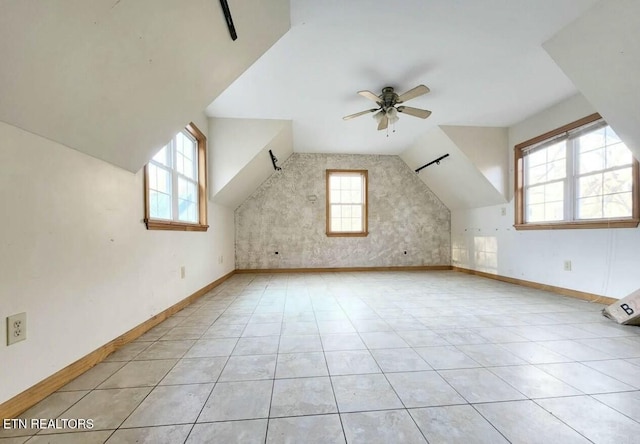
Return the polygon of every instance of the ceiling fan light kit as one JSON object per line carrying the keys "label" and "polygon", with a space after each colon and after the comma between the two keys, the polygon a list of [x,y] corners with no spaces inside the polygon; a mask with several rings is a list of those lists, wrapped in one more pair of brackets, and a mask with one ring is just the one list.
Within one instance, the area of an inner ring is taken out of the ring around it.
{"label": "ceiling fan light kit", "polygon": [[431,111],[422,109],[404,106],[396,106],[402,103],[413,98],[423,95],[429,92],[429,88],[424,85],[420,85],[400,95],[395,92],[393,87],[384,87],[380,95],[376,95],[368,90],[359,91],[358,94],[370,100],[375,101],[378,107],[363,111],[343,117],[343,120],[348,120],[369,113],[376,113],[372,116],[378,123],[378,130],[387,129],[387,137],[389,124],[394,125],[399,119],[398,112],[425,119],[431,115]]}

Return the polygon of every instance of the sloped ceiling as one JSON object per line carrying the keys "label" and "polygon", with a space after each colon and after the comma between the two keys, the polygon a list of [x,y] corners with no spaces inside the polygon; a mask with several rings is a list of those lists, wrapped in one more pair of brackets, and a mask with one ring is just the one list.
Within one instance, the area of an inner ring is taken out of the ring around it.
{"label": "sloped ceiling", "polygon": [[200,115],[207,105],[289,29],[289,0],[248,0],[229,2],[239,37],[234,43],[230,38],[219,2],[214,0],[3,0],[0,4],[0,120],[63,144],[131,171],[138,171],[159,148],[195,116]]}
{"label": "sloped ceiling", "polygon": [[[544,42],[594,4],[596,0],[402,0],[383,2],[379,0],[291,0],[291,30],[207,107],[207,114],[214,117],[293,120],[294,148],[296,152],[384,154],[399,154],[432,128],[442,125],[507,127],[576,93],[576,88],[541,47]],[[406,105],[432,110],[433,114],[426,120],[401,115],[394,132],[376,131],[376,123],[369,115],[343,122],[343,116],[370,108],[376,104],[355,93],[366,88],[378,94],[384,86],[393,86],[401,93],[421,83],[431,87],[431,93],[413,100]]]}
{"label": "sloped ceiling", "polygon": [[[481,171],[479,167],[453,141],[442,128],[433,128],[399,156],[414,170],[444,155],[450,154],[438,164],[434,164],[422,170],[418,174],[423,181],[449,209],[473,208],[507,203],[507,199],[491,182]],[[503,152],[504,158],[508,155],[505,148]]]}
{"label": "sloped ceiling", "polygon": [[640,159],[640,30],[638,19],[640,15],[640,2],[636,0],[603,0],[544,44],[545,49],[559,66],[620,136],[634,153],[636,158]]}

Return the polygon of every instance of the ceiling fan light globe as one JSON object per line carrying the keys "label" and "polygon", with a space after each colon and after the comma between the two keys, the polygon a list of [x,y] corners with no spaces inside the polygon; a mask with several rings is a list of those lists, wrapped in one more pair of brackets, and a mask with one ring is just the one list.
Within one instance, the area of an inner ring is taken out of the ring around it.
{"label": "ceiling fan light globe", "polygon": [[384,111],[380,110],[382,111],[376,112],[378,113],[373,114],[373,118],[379,123],[382,118],[384,115]]}

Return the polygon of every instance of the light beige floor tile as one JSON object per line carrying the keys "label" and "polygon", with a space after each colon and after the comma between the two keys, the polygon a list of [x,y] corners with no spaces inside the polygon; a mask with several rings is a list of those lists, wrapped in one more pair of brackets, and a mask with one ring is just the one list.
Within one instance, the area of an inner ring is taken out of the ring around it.
{"label": "light beige floor tile", "polygon": [[246,419],[264,418],[268,417],[273,385],[273,381],[269,380],[262,381],[249,381],[217,383],[211,395],[198,418],[198,422],[222,421]]}
{"label": "light beige floor tile", "polygon": [[278,322],[276,323],[247,324],[246,328],[242,334],[242,337],[267,336],[280,335],[281,333],[282,323]]}
{"label": "light beige floor tile", "polygon": [[640,423],[640,391],[633,391],[635,392],[612,393],[608,394],[596,395],[592,396],[601,402],[634,420]]}
{"label": "light beige floor tile", "polygon": [[0,423],[0,438],[32,435],[36,433],[39,429],[32,429],[30,419],[51,419],[56,418],[86,395],[88,391],[73,391],[71,392],[56,392],[52,394],[14,419],[23,419],[27,420],[27,428],[21,428],[16,425],[9,428],[4,428],[4,422]]}
{"label": "light beige floor tile", "polygon": [[585,365],[627,384],[637,389],[640,388],[640,367],[634,365],[624,360],[607,360],[603,361],[594,361],[584,362]]}
{"label": "light beige floor tile", "polygon": [[260,419],[256,420],[234,421],[196,424],[193,429],[186,444],[229,444],[233,443],[252,444],[262,444],[265,442],[267,426],[267,419]]}
{"label": "light beige floor tile", "polygon": [[404,408],[402,404],[385,377],[381,374],[368,374],[364,375],[342,376],[331,376],[334,391],[340,413],[351,412],[390,409]]}
{"label": "light beige floor tile", "polygon": [[437,370],[473,368],[481,367],[483,366],[454,346],[437,346],[435,347],[421,347],[415,349],[418,354],[433,368]]}
{"label": "light beige floor tile", "polygon": [[636,444],[640,435],[640,424],[623,415],[589,396],[578,396],[580,397],[558,398],[539,400],[535,401],[556,417],[592,441],[603,444]]}
{"label": "light beige floor tile", "polygon": [[276,360],[276,355],[253,355],[249,356],[231,356],[228,360],[226,365],[222,373],[219,378],[220,382],[268,379],[273,379],[275,374]]}
{"label": "light beige floor tile", "polygon": [[194,345],[188,350],[184,356],[186,358],[220,357],[221,356],[230,356],[237,342],[237,338],[218,338],[214,339],[203,339],[196,341]]}
{"label": "light beige floor tile", "polygon": [[387,410],[389,411],[352,413],[341,414],[347,441],[356,443],[359,442],[371,444],[406,443],[428,443],[406,410]]}
{"label": "light beige floor tile", "polygon": [[164,360],[140,361],[133,361],[129,362],[104,382],[97,387],[101,389],[137,387],[155,386],[171,369],[179,360],[174,359],[168,359]]}
{"label": "light beige floor tile", "polygon": [[195,384],[195,385],[161,386],[155,388],[123,424],[123,428],[142,427],[160,425],[171,425],[184,423],[195,422],[213,387],[213,384]]}
{"label": "light beige floor tile", "polygon": [[411,347],[446,346],[450,344],[446,340],[431,330],[423,329],[425,330],[397,331],[398,335],[404,339]]}
{"label": "light beige floor tile", "polygon": [[408,410],[430,444],[509,444],[506,439],[470,405],[435,407]]}
{"label": "light beige floor tile", "polygon": [[336,375],[362,374],[369,373],[380,373],[381,371],[374,358],[368,350],[353,350],[349,351],[337,351],[325,352],[326,359],[330,375]]}
{"label": "light beige floor tile", "polygon": [[202,383],[209,383],[216,382],[223,368],[227,361],[227,357],[212,357],[210,358],[184,358],[179,361],[164,378],[160,381],[159,385],[197,384]]}
{"label": "light beige floor tile", "polygon": [[270,417],[296,416],[332,413],[337,413],[337,407],[330,379],[326,377],[314,378],[280,379],[275,381],[273,389],[273,393],[271,402]]}
{"label": "light beige floor tile", "polygon": [[284,378],[310,377],[319,376],[328,376],[327,364],[325,360],[324,353],[320,352],[311,352],[309,353],[278,354],[275,377],[279,379]]}
{"label": "light beige floor tile", "polygon": [[573,360],[565,356],[550,350],[536,343],[530,342],[525,342],[521,343],[512,343],[500,344],[500,346],[520,358],[531,364],[557,363],[564,362],[572,362]]}
{"label": "light beige floor tile", "polygon": [[[138,406],[151,391],[150,387],[145,388],[134,388],[99,390],[95,390],[91,392],[63,414],[61,417],[66,418],[84,418],[93,420],[93,430],[106,430],[118,428],[123,422]],[[46,430],[42,433],[49,433]]]}
{"label": "light beige floor tile", "polygon": [[280,341],[280,336],[263,336],[261,337],[254,337],[240,338],[237,343],[233,351],[233,355],[248,355],[271,354],[277,354]]}
{"label": "light beige floor tile", "polygon": [[538,398],[568,396],[581,395],[580,391],[532,365],[518,366],[494,367],[488,369],[493,373],[525,395],[530,398]]}
{"label": "light beige floor tile", "polygon": [[266,444],[291,444],[295,443],[316,444],[345,444],[345,440],[340,420],[338,415],[322,415],[318,416],[310,416],[270,419],[269,424]]}
{"label": "light beige floor tile", "polygon": [[144,428],[122,429],[117,430],[109,439],[105,444],[172,444],[184,442],[191,429],[191,424],[183,425],[160,426]]}
{"label": "light beige floor tile", "polygon": [[101,444],[105,442],[114,431],[110,430],[108,431],[87,431],[81,432],[50,435],[38,435],[29,440],[28,443],[39,444]]}
{"label": "light beige floor tile", "polygon": [[513,444],[519,443],[526,444],[546,444],[554,442],[566,444],[589,444],[588,440],[532,401],[516,401],[474,405],[476,409]]}
{"label": "light beige floor tile", "polygon": [[280,336],[279,353],[313,352],[318,351],[322,351],[322,344],[319,335],[293,335],[289,336]]}
{"label": "light beige floor tile", "polygon": [[366,349],[365,345],[362,341],[357,333],[343,333],[341,334],[324,334],[321,336],[323,349],[326,351],[336,351],[353,350]]}
{"label": "light beige floor tile", "polygon": [[439,372],[442,377],[459,393],[470,403],[502,401],[525,399],[524,395],[486,369],[476,369],[444,370]]}
{"label": "light beige floor tile", "polygon": [[185,353],[192,347],[195,342],[194,340],[182,340],[180,341],[160,341],[154,343],[133,359],[138,360],[148,360],[171,359],[178,359],[184,356]]}
{"label": "light beige floor tile", "polygon": [[129,361],[133,359],[143,351],[149,347],[153,343],[145,342],[132,342],[121,347],[113,353],[108,356],[103,362],[122,361]]}
{"label": "light beige floor tile", "polygon": [[402,401],[405,407],[409,408],[461,404],[467,403],[443,378],[433,371],[421,371],[417,372],[391,373],[385,375]]}
{"label": "light beige floor tile", "polygon": [[559,341],[543,341],[537,342],[537,344],[573,360],[578,361],[612,359],[613,356],[604,350],[597,349],[580,343],[573,340],[563,340]]}
{"label": "light beige floor tile", "polygon": [[458,345],[457,348],[472,359],[484,366],[492,366],[517,365],[526,364],[527,362],[516,356],[512,353],[499,345],[493,344],[476,344],[474,345]]}
{"label": "light beige floor tile", "polygon": [[95,388],[111,376],[117,371],[125,365],[125,362],[103,362],[98,364],[58,390],[61,391],[90,390]]}
{"label": "light beige floor tile", "polygon": [[401,348],[399,349],[377,349],[370,351],[383,372],[422,371],[432,369],[412,348]]}
{"label": "light beige floor tile", "polygon": [[369,349],[378,349],[397,348],[410,347],[399,334],[392,331],[387,332],[372,332],[360,333],[362,340]]}
{"label": "light beige floor tile", "polygon": [[548,364],[536,365],[536,367],[585,393],[592,394],[634,390],[634,388],[615,379],[605,375],[589,367],[580,363],[560,363],[556,364]]}

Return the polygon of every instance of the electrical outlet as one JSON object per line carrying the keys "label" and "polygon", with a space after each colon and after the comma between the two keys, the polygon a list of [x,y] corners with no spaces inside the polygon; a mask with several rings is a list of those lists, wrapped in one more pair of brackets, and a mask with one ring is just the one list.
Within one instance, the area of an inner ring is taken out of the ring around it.
{"label": "electrical outlet", "polygon": [[220,255],[218,258],[218,262],[219,264],[223,264],[223,255]]}
{"label": "electrical outlet", "polygon": [[181,266],[180,269],[180,275],[181,279],[184,279],[186,275],[186,268],[185,266]]}
{"label": "electrical outlet", "polygon": [[567,271],[571,271],[572,269],[572,265],[571,260],[565,260],[564,263],[564,270]]}
{"label": "electrical outlet", "polygon": [[26,321],[26,312],[17,314],[7,317],[7,345],[11,345],[18,342],[22,341],[26,339],[27,326]]}
{"label": "electrical outlet", "polygon": [[507,212],[506,207],[501,207],[501,214],[502,216],[506,216]]}

